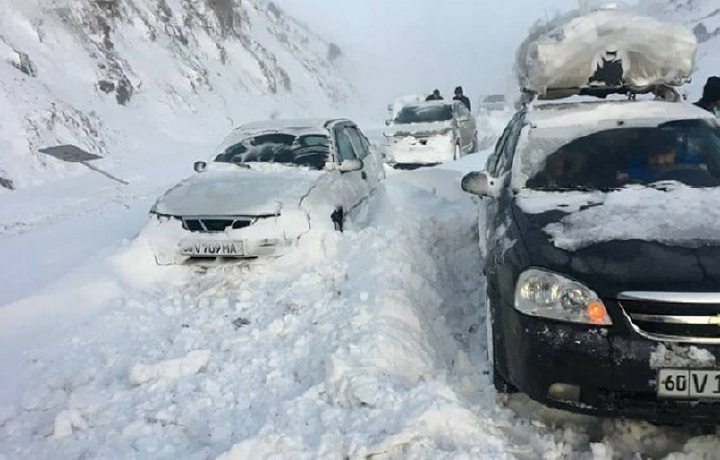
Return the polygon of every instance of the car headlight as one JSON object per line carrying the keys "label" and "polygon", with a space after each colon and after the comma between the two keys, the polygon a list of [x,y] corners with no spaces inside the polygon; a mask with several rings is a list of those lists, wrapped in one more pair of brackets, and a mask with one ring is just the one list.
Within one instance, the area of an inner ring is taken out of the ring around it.
{"label": "car headlight", "polygon": [[566,322],[607,326],[612,325],[612,321],[603,302],[599,299],[597,294],[582,284],[551,272],[537,269],[529,269],[520,275],[515,292],[515,308],[520,312],[532,316],[541,317]]}

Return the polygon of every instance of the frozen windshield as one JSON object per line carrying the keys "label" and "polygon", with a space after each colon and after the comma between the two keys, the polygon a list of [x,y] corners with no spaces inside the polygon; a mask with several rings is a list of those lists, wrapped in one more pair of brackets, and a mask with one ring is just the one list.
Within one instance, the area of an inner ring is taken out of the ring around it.
{"label": "frozen windshield", "polygon": [[307,167],[313,169],[319,170],[324,168],[330,152],[329,146],[330,142],[328,137],[323,135],[305,135],[299,136],[283,133],[271,133],[247,138],[238,143],[231,146],[215,158],[216,162],[234,163],[238,164],[258,162],[275,163]]}
{"label": "frozen windshield", "polygon": [[[547,140],[531,149],[532,155],[525,155],[523,168],[527,171],[535,169],[527,181],[526,188],[547,190],[603,190],[619,188],[629,184],[647,185],[663,181],[677,181],[693,187],[720,187],[720,129],[713,121],[699,120],[680,120],[653,127],[609,129],[578,138],[557,148],[550,149],[551,154],[539,156],[537,151],[552,146],[553,142]],[[529,164],[539,159],[540,163],[531,168]]]}
{"label": "frozen windshield", "polygon": [[440,105],[432,104],[434,105],[407,106],[402,109],[393,122],[399,124],[424,123],[431,123],[451,120],[453,116],[451,105],[444,104]]}

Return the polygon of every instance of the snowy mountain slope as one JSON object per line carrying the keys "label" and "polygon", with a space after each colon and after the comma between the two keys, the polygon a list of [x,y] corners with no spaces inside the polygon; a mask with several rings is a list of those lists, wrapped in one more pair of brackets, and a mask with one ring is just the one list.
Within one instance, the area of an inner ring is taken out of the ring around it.
{"label": "snowy mountain slope", "polygon": [[699,40],[700,45],[697,65],[698,69],[694,75],[692,84],[688,88],[689,95],[692,100],[698,99],[702,93],[702,87],[709,76],[720,74],[720,69],[717,64],[720,60],[720,0],[667,0],[663,3],[652,1],[645,2],[641,5],[657,14],[662,15],[671,20],[681,22],[692,28]]}
{"label": "snowy mountain slope", "polygon": [[232,126],[251,119],[275,116],[297,116],[324,113],[348,100],[354,90],[344,77],[337,47],[325,41],[265,0],[47,0],[4,0],[0,22],[0,131],[0,189],[25,187],[86,171],[82,166],[67,164],[38,153],[38,148],[69,143],[106,158],[97,163],[106,169],[133,156],[138,159],[158,153],[171,142],[200,141],[212,147]]}

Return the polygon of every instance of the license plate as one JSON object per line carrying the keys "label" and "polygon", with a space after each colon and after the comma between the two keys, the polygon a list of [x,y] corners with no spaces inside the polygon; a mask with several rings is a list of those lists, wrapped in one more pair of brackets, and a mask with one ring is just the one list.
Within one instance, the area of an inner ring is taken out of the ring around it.
{"label": "license plate", "polygon": [[720,399],[720,370],[704,370],[662,369],[658,371],[657,388],[657,396],[663,398],[698,399]]}
{"label": "license plate", "polygon": [[242,241],[220,241],[216,242],[210,241],[183,241],[181,244],[181,254],[185,256],[194,257],[236,257],[244,255],[244,246]]}

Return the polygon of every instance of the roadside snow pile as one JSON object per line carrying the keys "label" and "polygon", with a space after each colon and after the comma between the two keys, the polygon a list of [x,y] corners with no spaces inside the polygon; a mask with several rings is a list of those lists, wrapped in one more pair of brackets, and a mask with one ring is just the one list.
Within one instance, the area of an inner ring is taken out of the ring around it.
{"label": "roadside snow pile", "polygon": [[187,354],[185,357],[163,361],[159,363],[151,365],[147,365],[139,364],[132,367],[130,373],[130,382],[134,385],[139,385],[156,380],[167,379],[177,379],[181,377],[196,375],[207,366],[211,356],[211,351],[207,350],[196,350]]}
{"label": "roadside snow pile", "polygon": [[[150,256],[139,242],[117,257],[119,293],[102,304],[102,314],[74,333],[61,347],[37,351],[27,357],[35,363],[21,407],[6,411],[0,430],[0,457],[18,458],[218,458],[344,458],[431,458],[454,457],[450,452],[465,452],[472,457],[507,458],[504,441],[466,398],[483,394],[487,379],[473,361],[468,343],[479,343],[481,284],[477,238],[477,212],[473,199],[459,191],[459,172],[436,170],[410,174],[388,182],[370,211],[374,226],[356,232],[330,233],[323,243],[324,257],[320,261],[301,246],[296,255],[265,266],[227,266],[200,270],[179,284],[149,283],[141,278],[162,279],[162,269],[138,263]],[[186,276],[198,269],[181,267]]]}

